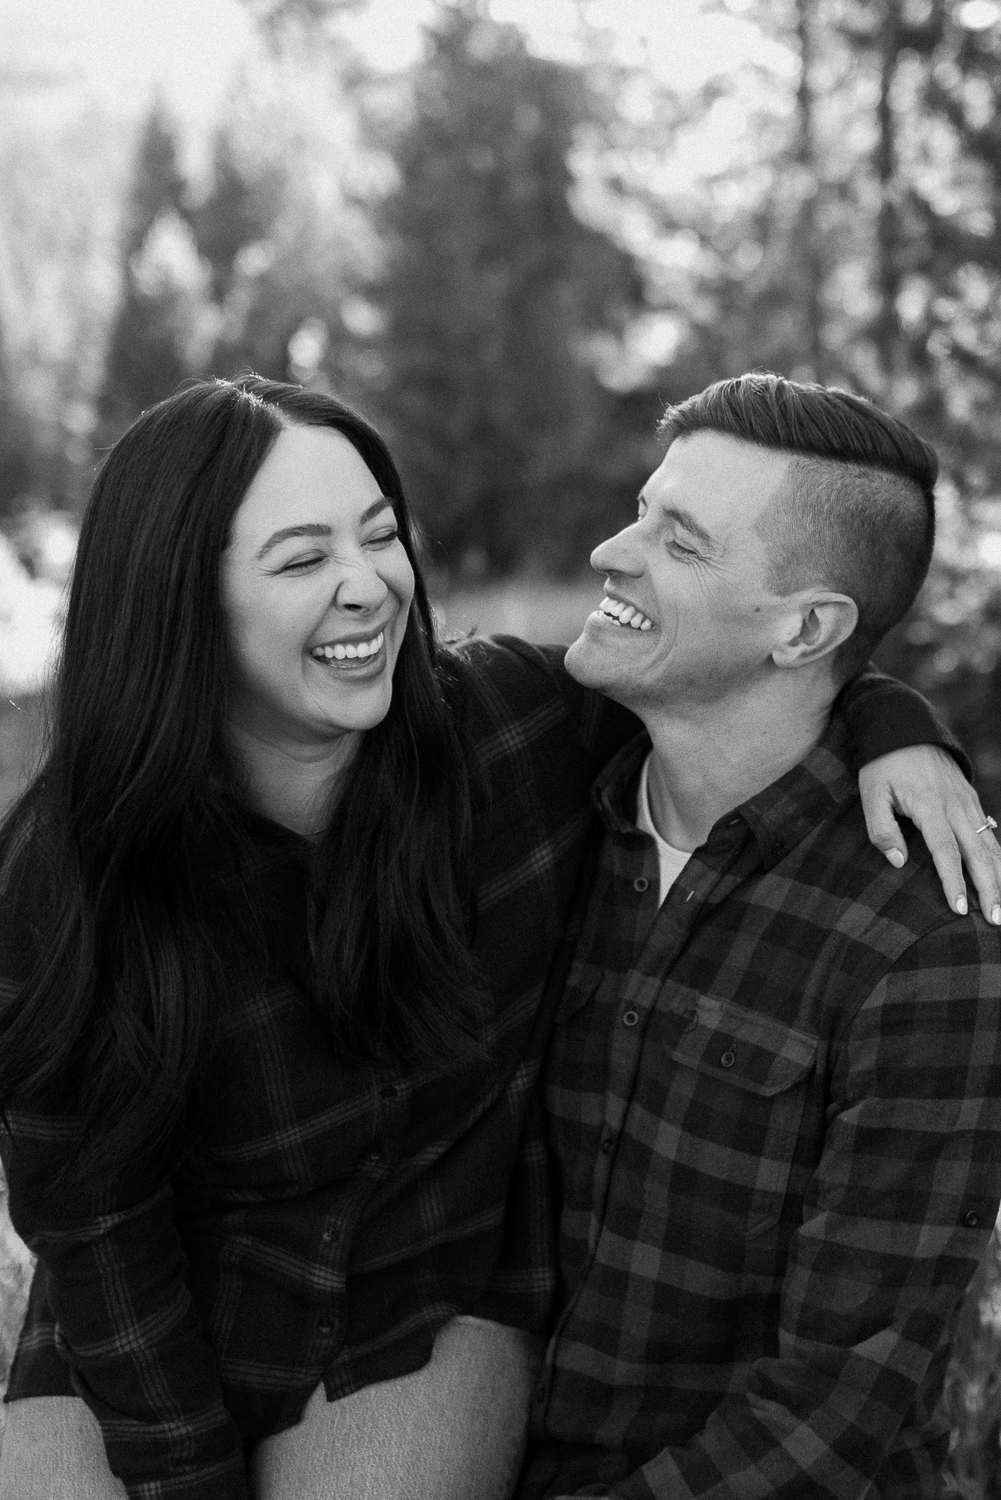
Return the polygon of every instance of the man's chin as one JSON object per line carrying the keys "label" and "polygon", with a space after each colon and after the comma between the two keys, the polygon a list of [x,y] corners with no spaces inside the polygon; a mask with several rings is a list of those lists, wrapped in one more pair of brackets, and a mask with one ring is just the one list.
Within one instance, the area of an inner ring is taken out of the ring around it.
{"label": "man's chin", "polygon": [[574,641],[568,648],[565,659],[565,666],[570,675],[582,686],[611,695],[614,684],[613,675],[609,671],[608,661],[602,661],[602,652],[593,642],[589,641],[585,632]]}

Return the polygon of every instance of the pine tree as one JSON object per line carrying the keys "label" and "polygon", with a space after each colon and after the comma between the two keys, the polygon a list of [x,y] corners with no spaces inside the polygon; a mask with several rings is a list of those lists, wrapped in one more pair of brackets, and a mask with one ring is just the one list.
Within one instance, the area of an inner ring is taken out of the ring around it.
{"label": "pine tree", "polygon": [[588,336],[618,326],[639,295],[630,257],[573,213],[569,154],[591,104],[581,72],[531,56],[518,30],[491,21],[484,6],[466,2],[443,8],[427,36],[427,53],[416,75],[412,113],[392,144],[399,188],[386,199],[378,222],[387,244],[387,272],[372,292],[386,322],[379,346],[386,373],[379,403],[417,506],[448,562],[503,570],[542,548],[551,562],[579,565],[584,542],[579,521],[594,499],[594,474],[609,440],[609,404],[584,356]]}
{"label": "pine tree", "polygon": [[245,154],[239,151],[232,128],[225,124],[216,131],[213,145],[212,184],[207,196],[191,216],[198,249],[210,267],[213,297],[221,304],[232,289],[237,273],[240,254],[248,245],[259,243],[266,238],[280,209],[283,195],[282,184],[274,170],[251,170]]}
{"label": "pine tree", "polygon": [[21,395],[15,384],[5,352],[2,327],[0,329],[0,514],[12,512],[31,486],[36,458],[33,432]]}
{"label": "pine tree", "polygon": [[138,149],[131,196],[127,206],[122,237],[122,295],[119,310],[110,335],[103,386],[97,403],[99,447],[113,441],[139,412],[172,392],[197,362],[192,354],[205,304],[204,276],[187,218],[186,185],[179,166],[173,125],[163,106],[157,103],[149,113]]}

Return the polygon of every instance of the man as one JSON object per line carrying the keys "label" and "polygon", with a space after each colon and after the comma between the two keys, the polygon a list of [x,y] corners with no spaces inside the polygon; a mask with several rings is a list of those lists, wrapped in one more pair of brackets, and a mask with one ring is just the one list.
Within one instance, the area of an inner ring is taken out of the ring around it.
{"label": "man", "polygon": [[560,1314],[535,1397],[530,1450],[518,1497],[792,1497],[933,1496],[947,1448],[948,1426],[936,1412],[953,1313],[987,1245],[1001,1194],[1001,957],[998,934],[983,917],[950,914],[924,850],[897,869],[869,844],[835,696],[915,598],[932,554],[935,453],[911,431],[858,398],[761,374],[719,384],[666,413],[667,456],[641,492],[637,521],[594,551],[592,565],[607,575],[606,597],[566,656],[571,675],[635,711],[646,731],[615,758],[594,787],[603,837],[558,977],[564,988],[548,1063],[547,1100],[561,1203]]}

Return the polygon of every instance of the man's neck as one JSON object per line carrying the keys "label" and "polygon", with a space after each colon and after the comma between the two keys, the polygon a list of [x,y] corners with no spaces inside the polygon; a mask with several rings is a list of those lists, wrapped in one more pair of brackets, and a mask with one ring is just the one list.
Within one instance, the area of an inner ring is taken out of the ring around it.
{"label": "man's neck", "polygon": [[807,755],[824,734],[830,714],[832,693],[797,694],[782,680],[772,690],[710,704],[671,705],[667,710],[640,713],[654,744],[649,779],[649,799],[652,819],[661,837],[676,848],[690,851],[702,845],[716,821],[780,778]]}

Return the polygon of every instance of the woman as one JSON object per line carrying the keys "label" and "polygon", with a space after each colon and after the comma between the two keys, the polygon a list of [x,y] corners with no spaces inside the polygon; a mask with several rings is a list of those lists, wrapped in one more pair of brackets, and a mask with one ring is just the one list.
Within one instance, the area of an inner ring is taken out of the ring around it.
{"label": "woman", "polygon": [[[306,1500],[311,1496],[495,1497],[510,1493],[552,1280],[541,1130],[533,1088],[549,1015],[541,986],[582,861],[591,778],[636,722],[572,684],[556,652],[478,642],[459,654],[438,648],[398,474],[377,433],[335,400],[251,378],[196,385],[143,415],[108,456],[85,519],[71,595],[49,757],[4,832],[0,1087],[12,1220],[40,1259],[11,1381],[7,1434],[0,1455],[0,1500],[123,1495]],[[869,687],[862,709],[886,750],[885,705]]]}

